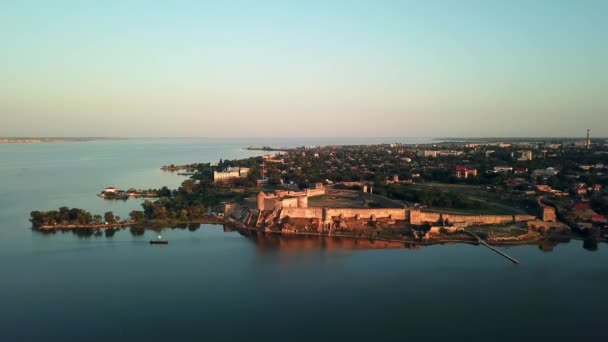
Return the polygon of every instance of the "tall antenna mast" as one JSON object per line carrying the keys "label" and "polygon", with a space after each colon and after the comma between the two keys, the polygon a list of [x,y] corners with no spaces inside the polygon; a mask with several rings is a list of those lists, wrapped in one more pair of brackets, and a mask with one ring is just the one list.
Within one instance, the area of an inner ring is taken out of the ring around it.
{"label": "tall antenna mast", "polygon": [[586,148],[589,149],[590,147],[590,131],[588,128],[587,133]]}

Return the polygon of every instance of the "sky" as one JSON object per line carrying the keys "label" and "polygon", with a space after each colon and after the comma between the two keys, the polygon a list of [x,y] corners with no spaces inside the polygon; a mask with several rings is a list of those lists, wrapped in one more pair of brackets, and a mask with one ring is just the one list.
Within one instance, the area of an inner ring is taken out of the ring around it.
{"label": "sky", "polygon": [[128,1],[1,0],[0,4],[0,136],[239,137],[391,137],[584,136],[589,127],[594,136],[608,136],[608,1],[447,0],[395,1],[370,0],[242,1]]}

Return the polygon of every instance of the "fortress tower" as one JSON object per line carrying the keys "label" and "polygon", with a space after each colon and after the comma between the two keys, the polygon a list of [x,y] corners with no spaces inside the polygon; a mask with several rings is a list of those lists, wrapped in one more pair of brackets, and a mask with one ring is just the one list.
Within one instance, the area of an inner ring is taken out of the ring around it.
{"label": "fortress tower", "polygon": [[266,197],[266,194],[262,191],[260,191],[257,197],[257,209],[261,211],[264,210],[264,201]]}
{"label": "fortress tower", "polygon": [[308,196],[306,195],[302,196],[298,196],[297,199],[297,207],[300,208],[307,208],[308,206]]}
{"label": "fortress tower", "polygon": [[420,215],[420,209],[416,208],[411,208],[409,211],[409,218],[410,224],[416,225],[420,225],[421,224]]}

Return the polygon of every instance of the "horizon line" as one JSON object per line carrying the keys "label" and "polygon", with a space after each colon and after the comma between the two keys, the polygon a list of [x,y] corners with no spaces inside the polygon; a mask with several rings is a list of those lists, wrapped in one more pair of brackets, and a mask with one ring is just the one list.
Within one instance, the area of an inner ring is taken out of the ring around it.
{"label": "horizon line", "polygon": [[[354,139],[433,139],[437,140],[446,139],[452,140],[459,139],[575,139],[577,138],[586,139],[585,135],[577,136],[572,135],[562,136],[533,136],[528,136],[0,136],[0,139],[124,139],[215,139]],[[589,138],[593,139],[608,139],[608,136],[597,136]]]}

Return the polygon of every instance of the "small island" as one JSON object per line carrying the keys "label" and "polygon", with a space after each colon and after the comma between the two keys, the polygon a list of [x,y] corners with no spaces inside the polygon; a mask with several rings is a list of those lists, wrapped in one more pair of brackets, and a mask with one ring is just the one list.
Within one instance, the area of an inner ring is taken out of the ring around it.
{"label": "small island", "polygon": [[219,224],[251,234],[273,234],[334,237],[418,244],[457,243],[486,243],[494,245],[536,244],[547,245],[547,241],[590,238],[596,241],[606,241],[607,228],[605,215],[608,211],[607,176],[599,171],[607,165],[608,146],[597,144],[585,146],[554,141],[532,142],[519,140],[511,142],[450,142],[429,146],[395,144],[301,148],[288,149],[276,154],[237,160],[220,160],[218,164],[200,163],[181,166],[171,165],[162,168],[168,171],[187,170],[193,174],[174,191],[166,188],[141,194],[159,196],[156,200],[142,202],[142,210],[131,211],[128,219],[115,218],[112,213],[97,216],[79,209],[62,208],[47,212],[33,211],[30,220],[34,229],[45,231],[60,229],[98,229],[133,226],[143,229],[183,224]]}

